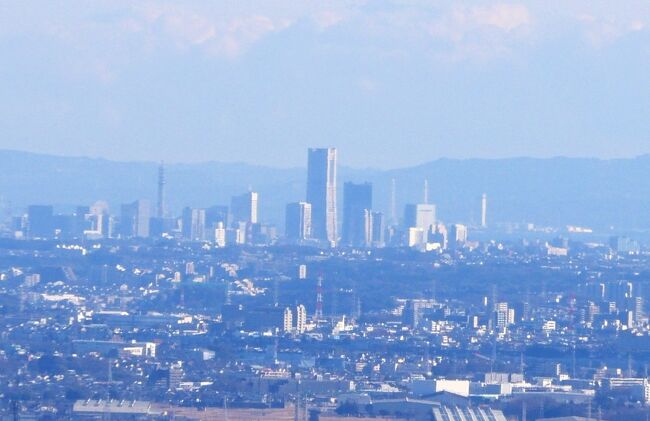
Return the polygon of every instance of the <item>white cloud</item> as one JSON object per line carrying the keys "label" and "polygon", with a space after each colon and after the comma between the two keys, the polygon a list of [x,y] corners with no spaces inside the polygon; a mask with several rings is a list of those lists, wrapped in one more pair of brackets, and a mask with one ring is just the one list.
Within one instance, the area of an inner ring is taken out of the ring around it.
{"label": "white cloud", "polygon": [[650,21],[650,3],[646,0],[628,0],[620,2],[614,2],[587,0],[566,1],[562,0],[536,0],[530,2],[529,6],[536,19],[540,21],[539,27],[541,40],[563,38],[570,42],[578,40],[588,47],[598,49],[614,46],[628,35],[647,31]]}
{"label": "white cloud", "polygon": [[196,8],[183,3],[161,5],[157,3],[149,3],[135,11],[143,29],[153,38],[158,40],[158,47],[163,48],[167,40],[171,41],[178,49],[185,50],[191,48],[199,48],[206,53],[231,57],[239,55],[261,38],[270,33],[280,31],[291,25],[292,20],[281,16],[272,17],[259,13],[250,13],[246,10],[239,13],[221,14],[219,9],[209,8]]}
{"label": "white cloud", "polygon": [[605,16],[601,16],[585,13],[581,13],[576,16],[576,20],[580,25],[584,37],[590,45],[597,48],[601,48],[614,43],[621,38],[631,33],[643,31],[648,27],[646,21],[650,21],[650,17],[645,19],[641,16],[615,16],[609,15]]}
{"label": "white cloud", "polygon": [[495,27],[507,32],[509,32],[526,25],[530,25],[531,19],[530,14],[527,8],[521,4],[508,4],[502,3],[493,5],[486,7],[478,7],[471,9],[472,20],[481,25],[486,25]]}
{"label": "white cloud", "polygon": [[527,8],[519,4],[467,5],[457,2],[431,2],[425,1],[417,3],[406,2],[395,7],[373,8],[363,10],[346,23],[349,30],[354,30],[373,50],[386,57],[401,57],[412,54],[422,54],[448,61],[492,58],[507,53],[512,45],[527,37],[531,25],[532,19]]}
{"label": "white cloud", "polygon": [[588,45],[599,47],[610,45],[630,33],[647,30],[650,20],[650,4],[645,0],[631,0],[613,5],[608,2],[543,0],[493,2],[485,0],[390,0],[379,2],[360,0],[335,0],[324,2],[297,2],[293,0],[266,0],[262,2],[243,2],[239,0],[222,0],[218,2],[147,0],[136,2],[121,0],[99,0],[93,3],[73,2],[64,14],[54,5],[28,0],[0,5],[0,37],[26,34],[31,38],[55,39],[64,44],[102,80],[109,81],[116,77],[120,64],[157,51],[183,52],[192,50],[217,58],[237,58],[266,37],[300,24],[302,30],[314,30],[317,37],[336,27],[351,35],[352,43],[341,42],[341,48],[365,49],[370,46],[381,53],[396,56],[414,51],[453,60],[499,57],[525,45],[561,36],[574,38],[577,31]]}
{"label": "white cloud", "polygon": [[332,10],[324,10],[318,12],[314,14],[313,19],[320,30],[321,29],[327,29],[331,27],[335,26],[345,20],[346,16],[344,14],[336,12]]}

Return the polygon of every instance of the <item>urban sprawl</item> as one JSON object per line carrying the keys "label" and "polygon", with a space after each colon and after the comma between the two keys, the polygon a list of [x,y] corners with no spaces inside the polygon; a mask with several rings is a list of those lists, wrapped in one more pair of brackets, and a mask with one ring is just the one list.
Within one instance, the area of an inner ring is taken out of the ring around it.
{"label": "urban sprawl", "polygon": [[155,206],[145,199],[125,204],[114,214],[103,200],[69,213],[56,213],[52,205],[36,204],[3,222],[0,244],[0,415],[5,420],[100,419],[157,420],[334,420],[363,419],[460,420],[646,420],[650,415],[650,328],[646,303],[650,294],[650,250],[634,234],[603,232],[580,226],[540,227],[523,223],[491,223],[488,192],[475,199],[479,221],[449,224],[438,219],[424,179],[422,200],[396,211],[394,182],[386,213],[373,208],[373,184],[338,181],[336,148],[308,149],[305,199],[288,204],[282,224],[262,222],[258,212],[265,199],[252,189],[232,198],[229,205],[168,210],[165,167],[160,165]]}

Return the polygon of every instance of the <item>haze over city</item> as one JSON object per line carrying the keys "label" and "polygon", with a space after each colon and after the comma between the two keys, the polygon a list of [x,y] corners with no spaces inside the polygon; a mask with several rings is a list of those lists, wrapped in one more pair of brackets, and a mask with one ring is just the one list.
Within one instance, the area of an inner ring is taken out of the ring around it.
{"label": "haze over city", "polygon": [[650,34],[650,2],[495,0],[218,1],[118,0],[47,2],[0,2],[0,421],[108,420],[119,421],[404,421],[648,421],[650,417]]}

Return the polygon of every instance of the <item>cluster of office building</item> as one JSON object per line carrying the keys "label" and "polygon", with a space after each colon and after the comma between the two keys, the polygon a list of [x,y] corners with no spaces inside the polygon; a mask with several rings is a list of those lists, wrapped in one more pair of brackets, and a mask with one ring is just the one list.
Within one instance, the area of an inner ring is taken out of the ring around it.
{"label": "cluster of office building", "polygon": [[[424,251],[452,249],[468,245],[468,226],[461,224],[444,225],[436,217],[436,205],[428,202],[428,187],[425,179],[423,203],[406,205],[402,219],[396,216],[393,202],[390,218],[373,208],[373,187],[371,183],[343,182],[342,218],[338,218],[337,189],[337,150],[333,148],[314,148],[308,150],[307,185],[305,200],[286,204],[284,235],[278,233],[275,224],[262,223],[260,216],[260,198],[258,192],[250,191],[232,197],[230,206],[218,205],[205,208],[184,207],[179,216],[171,216],[167,206],[165,173],[162,164],[158,176],[158,199],[155,209],[149,201],[144,199],[121,205],[119,215],[112,214],[106,201],[99,201],[91,206],[81,206],[69,214],[55,213],[52,205],[30,205],[25,214],[13,218],[8,234],[17,238],[50,239],[68,239],[77,238],[100,239],[165,238],[209,242],[218,247],[229,245],[250,245],[289,244],[308,245],[328,248],[337,246],[367,248],[377,248],[387,246],[408,246]],[[481,206],[481,229],[486,228],[487,197],[483,195]]]}

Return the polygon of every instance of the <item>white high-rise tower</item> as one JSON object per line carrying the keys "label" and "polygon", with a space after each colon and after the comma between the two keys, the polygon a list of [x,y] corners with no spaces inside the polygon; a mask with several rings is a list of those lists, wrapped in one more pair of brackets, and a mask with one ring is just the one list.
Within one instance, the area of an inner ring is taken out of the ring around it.
{"label": "white high-rise tower", "polygon": [[283,324],[283,328],[284,332],[292,332],[293,328],[293,316],[291,308],[287,307],[284,311]]}
{"label": "white high-rise tower", "polygon": [[330,244],[335,245],[338,239],[337,230],[336,177],[336,168],[337,154],[335,148],[311,148],[308,152],[307,202],[311,204],[312,216],[312,236],[317,239],[329,242]]}
{"label": "white high-rise tower", "polygon": [[482,196],[481,207],[481,227],[486,229],[487,225],[487,196],[484,192]]}

